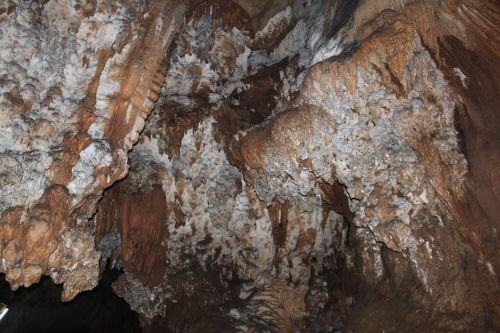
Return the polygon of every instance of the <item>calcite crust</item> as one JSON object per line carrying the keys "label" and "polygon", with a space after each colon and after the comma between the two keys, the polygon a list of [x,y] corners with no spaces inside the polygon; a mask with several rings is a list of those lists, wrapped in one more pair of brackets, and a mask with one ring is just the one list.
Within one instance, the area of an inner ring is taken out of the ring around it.
{"label": "calcite crust", "polygon": [[[500,151],[499,9],[496,0],[464,1],[401,0],[349,1],[158,0],[94,1],[75,0],[32,2],[10,0],[0,5],[0,270],[13,289],[37,283],[44,274],[64,285],[63,301],[71,300],[80,292],[94,288],[107,262],[125,271],[113,288],[140,314],[146,328],[160,318],[172,328],[176,319],[195,330],[199,322],[186,319],[185,309],[228,319],[226,324],[245,332],[336,329],[331,310],[345,323],[355,301],[369,294],[396,300],[403,295],[431,319],[429,325],[445,330],[500,329],[499,291]],[[350,328],[365,330],[362,320]]]}

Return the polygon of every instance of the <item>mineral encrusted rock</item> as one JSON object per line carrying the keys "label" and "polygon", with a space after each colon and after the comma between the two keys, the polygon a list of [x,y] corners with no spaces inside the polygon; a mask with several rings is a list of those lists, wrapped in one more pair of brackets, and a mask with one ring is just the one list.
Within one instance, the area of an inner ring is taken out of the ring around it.
{"label": "mineral encrusted rock", "polygon": [[37,282],[43,274],[48,274],[58,283],[64,283],[64,300],[71,300],[78,292],[96,287],[99,274],[99,253],[95,251],[92,227],[87,223],[95,211],[97,202],[104,188],[126,175],[127,167],[127,152],[135,141],[163,83],[167,53],[175,32],[181,23],[186,5],[177,1],[101,3],[62,1],[50,1],[43,4],[11,1],[1,7],[1,104],[2,116],[1,127],[2,195],[0,199],[2,254],[2,269],[13,288]]}
{"label": "mineral encrusted rock", "polygon": [[[496,0],[414,1],[410,0],[206,1],[50,1],[43,2],[9,1],[0,5],[0,268],[13,288],[37,283],[43,274],[64,285],[64,301],[95,287],[107,262],[125,271],[113,288],[140,314],[145,330],[203,329],[209,331],[285,332],[348,329],[361,332],[387,329],[379,323],[394,321],[393,330],[500,330],[499,288],[500,158],[500,58],[500,6]],[[367,322],[381,307],[400,312],[400,317],[382,316],[378,322]]]}

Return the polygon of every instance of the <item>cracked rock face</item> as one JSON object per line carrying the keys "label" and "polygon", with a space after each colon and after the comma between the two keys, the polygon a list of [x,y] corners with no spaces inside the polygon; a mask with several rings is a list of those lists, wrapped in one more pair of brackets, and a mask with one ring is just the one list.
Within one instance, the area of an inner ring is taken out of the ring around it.
{"label": "cracked rock face", "polygon": [[144,331],[322,332],[327,331],[455,331],[500,329],[499,284],[500,173],[499,60],[500,7],[494,0],[437,2],[404,0],[212,1],[48,1],[41,4],[12,0],[0,5],[0,268],[13,289],[37,283],[43,274],[64,285],[63,301],[95,287],[106,264],[125,270],[113,288],[141,317]]}

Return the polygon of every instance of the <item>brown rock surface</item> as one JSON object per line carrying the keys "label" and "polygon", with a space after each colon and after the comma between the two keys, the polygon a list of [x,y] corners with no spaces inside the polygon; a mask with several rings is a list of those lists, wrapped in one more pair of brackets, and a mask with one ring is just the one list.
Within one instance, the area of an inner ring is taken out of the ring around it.
{"label": "brown rock surface", "polygon": [[121,182],[114,186],[111,190],[107,191],[103,197],[101,204],[102,209],[98,211],[97,221],[103,221],[107,223],[97,223],[96,240],[101,242],[102,236],[110,232],[113,228],[117,228],[122,236],[121,240],[122,258],[123,266],[128,272],[132,273],[142,282],[148,285],[154,285],[160,283],[165,271],[165,257],[166,249],[163,243],[166,230],[164,226],[167,214],[166,200],[162,188],[155,184],[150,191],[128,193],[125,183]]}
{"label": "brown rock surface", "polygon": [[[1,201],[3,228],[6,234],[2,238],[8,260],[1,266],[13,288],[37,282],[42,274],[49,274],[56,283],[65,283],[64,299],[69,300],[81,291],[93,288],[97,284],[99,255],[95,250],[92,228],[88,221],[93,214],[103,189],[126,174],[127,153],[144,124],[144,119],[151,110],[164,77],[158,73],[166,70],[165,59],[174,34],[182,19],[186,7],[182,2],[154,1],[137,6],[136,2],[125,2],[113,7],[100,2],[92,9],[65,2],[59,5],[53,0],[42,5],[21,3],[2,14],[2,50],[12,49],[13,54],[2,52],[2,77],[10,93],[2,98],[2,149],[5,162],[5,182],[1,183],[3,194]],[[46,35],[37,35],[37,31],[43,31]],[[10,207],[15,207],[15,215]]]}
{"label": "brown rock surface", "polygon": [[126,271],[114,288],[141,316],[145,330],[278,332],[351,330],[355,332],[448,331],[499,331],[500,263],[499,251],[500,195],[500,69],[500,6],[496,0],[464,1],[366,0],[304,1],[247,0],[219,1],[130,0],[113,3],[106,1],[48,1],[43,2],[9,1],[0,7],[0,269],[13,289],[37,283],[43,274],[64,285],[63,300],[72,300],[79,292],[94,288],[107,262]]}

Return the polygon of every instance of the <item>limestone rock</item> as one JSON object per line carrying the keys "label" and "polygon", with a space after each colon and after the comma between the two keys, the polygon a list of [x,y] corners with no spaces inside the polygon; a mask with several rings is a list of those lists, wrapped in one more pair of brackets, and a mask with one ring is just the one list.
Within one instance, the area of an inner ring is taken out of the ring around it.
{"label": "limestone rock", "polygon": [[[113,288],[140,314],[145,331],[185,330],[263,332],[329,331],[343,329],[363,332],[380,330],[455,331],[500,329],[499,291],[500,152],[499,83],[500,14],[497,1],[374,0],[238,1],[207,0],[47,1],[42,3],[10,0],[0,6],[0,268],[13,289],[38,282],[43,274],[64,285],[64,301],[95,287],[107,262],[125,271]],[[367,319],[381,317],[388,327]]]}
{"label": "limestone rock", "polygon": [[[157,93],[163,82],[168,48],[181,21],[186,7],[182,2],[156,1],[131,1],[109,6],[108,2],[81,3],[77,1],[49,1],[42,4],[10,1],[7,7],[2,5],[0,23],[2,32],[0,62],[2,93],[0,97],[1,119],[1,185],[0,208],[2,212],[2,226],[5,231],[2,242],[10,261],[4,261],[3,269],[14,288],[21,284],[26,286],[38,281],[42,274],[49,274],[59,283],[65,283],[64,299],[71,299],[80,291],[90,289],[97,284],[99,255],[94,250],[93,230],[89,222],[103,189],[126,174],[127,153],[144,124],[144,119],[152,109]],[[73,250],[89,252],[88,258],[75,254]],[[60,263],[59,257],[73,258],[74,262]],[[32,264],[39,265],[36,270],[30,268]],[[13,246],[16,254],[11,256]]]}

